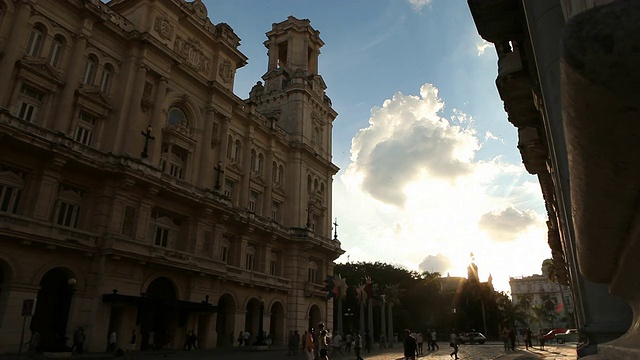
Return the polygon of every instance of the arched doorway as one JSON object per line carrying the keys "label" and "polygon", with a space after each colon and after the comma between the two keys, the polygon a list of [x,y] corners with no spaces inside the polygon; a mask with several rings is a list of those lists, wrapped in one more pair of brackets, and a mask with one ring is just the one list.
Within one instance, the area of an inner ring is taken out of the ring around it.
{"label": "arched doorway", "polygon": [[254,298],[248,302],[246,309],[245,322],[245,331],[249,331],[250,337],[246,345],[250,345],[254,343],[257,337],[259,330],[260,304],[261,303],[258,299]]}
{"label": "arched doorway", "polygon": [[68,351],[66,335],[72,297],[75,291],[76,279],[68,269],[60,268],[54,268],[46,273],[42,278],[40,282],[40,289],[37,295],[37,301],[35,313],[31,321],[30,329],[32,333],[38,332],[40,336],[38,349],[42,351]]}
{"label": "arched doorway", "polygon": [[[148,344],[152,343],[154,348],[170,348],[180,343],[179,339],[175,339],[178,321],[179,310],[176,305],[177,295],[173,284],[167,277],[159,277],[150,283],[144,296],[144,299],[138,310],[138,321],[140,324],[140,330],[143,340],[144,348],[149,348]],[[152,342],[148,342],[150,338],[154,338]]]}
{"label": "arched doorway", "polygon": [[272,345],[282,346],[286,344],[284,332],[285,316],[285,311],[283,306],[280,302],[276,302],[271,306],[270,315],[270,326],[269,333],[272,337]]}
{"label": "arched doorway", "polygon": [[312,305],[309,310],[309,321],[308,328],[313,328],[315,331],[318,327],[318,325],[322,320],[320,308],[316,305]]}
{"label": "arched doorway", "polygon": [[234,332],[235,322],[236,305],[232,296],[225,294],[219,300],[217,306],[216,333],[217,331],[217,347],[224,347],[222,346],[230,347],[234,345],[234,341],[236,340]]}

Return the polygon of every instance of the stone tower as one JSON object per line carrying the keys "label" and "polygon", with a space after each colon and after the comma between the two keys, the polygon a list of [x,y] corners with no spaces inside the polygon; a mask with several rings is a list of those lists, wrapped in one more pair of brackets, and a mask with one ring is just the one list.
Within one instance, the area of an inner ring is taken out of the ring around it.
{"label": "stone tower", "polygon": [[262,77],[265,82],[264,87],[259,82],[250,93],[250,102],[256,104],[257,110],[279,125],[287,134],[287,138],[292,146],[289,156],[287,173],[288,191],[291,206],[287,207],[291,225],[313,230],[317,235],[329,237],[331,226],[331,181],[338,169],[331,161],[332,124],[337,115],[332,106],[331,101],[325,92],[326,84],[318,73],[318,59],[323,42],[319,36],[320,32],[312,28],[308,19],[298,19],[290,15],[285,21],[273,24],[271,31],[266,34],[268,39],[264,44],[268,50],[268,70]]}

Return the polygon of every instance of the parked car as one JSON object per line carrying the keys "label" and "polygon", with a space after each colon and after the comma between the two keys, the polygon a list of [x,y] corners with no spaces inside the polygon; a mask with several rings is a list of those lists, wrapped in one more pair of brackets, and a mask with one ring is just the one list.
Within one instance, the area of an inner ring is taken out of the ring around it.
{"label": "parked car", "polygon": [[469,332],[461,334],[458,338],[458,341],[462,344],[475,344],[475,343],[479,344],[483,344],[486,342],[486,338],[482,333],[478,332]]}
{"label": "parked car", "polygon": [[557,328],[551,330],[542,336],[542,338],[546,341],[550,341],[555,339],[556,334],[563,334],[570,329],[564,328]]}
{"label": "parked car", "polygon": [[577,342],[578,340],[578,334],[577,329],[570,329],[565,332],[566,333],[556,334],[555,336],[555,340],[560,344],[562,344],[566,342]]}

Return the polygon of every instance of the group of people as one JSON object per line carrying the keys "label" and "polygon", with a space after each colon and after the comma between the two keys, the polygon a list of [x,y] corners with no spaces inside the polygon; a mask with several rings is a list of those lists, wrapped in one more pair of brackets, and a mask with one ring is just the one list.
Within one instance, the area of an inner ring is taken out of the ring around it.
{"label": "group of people", "polygon": [[[425,337],[422,333],[412,333],[409,329],[405,329],[404,334],[403,349],[404,347],[404,356],[405,360],[414,360],[418,357],[424,355],[423,348]],[[437,343],[437,334],[435,330],[431,329],[427,331],[426,339],[428,351],[434,351],[439,350],[439,346]],[[451,335],[451,340],[450,345],[454,351],[450,354],[452,358],[458,359],[457,352],[458,354],[458,348],[457,337],[454,330]]]}
{"label": "group of people", "polygon": [[352,334],[348,333],[342,337],[340,333],[331,334],[330,330],[325,328],[324,323],[319,323],[316,329],[311,327],[301,335],[297,330],[290,331],[287,339],[288,351],[287,355],[297,355],[300,349],[307,360],[328,360],[330,356],[344,356],[345,353],[350,353],[353,347],[356,356],[356,360],[362,360],[362,353],[365,349],[365,342],[362,336],[357,331]]}
{"label": "group of people", "polygon": [[[539,345],[541,350],[544,350],[545,342],[544,334],[542,329],[540,329],[536,337],[529,327],[528,327],[520,332],[526,349],[533,348],[533,338],[537,337]],[[501,333],[501,338],[503,342],[505,351],[516,351],[516,341],[517,335],[515,330],[509,327],[505,327]]]}

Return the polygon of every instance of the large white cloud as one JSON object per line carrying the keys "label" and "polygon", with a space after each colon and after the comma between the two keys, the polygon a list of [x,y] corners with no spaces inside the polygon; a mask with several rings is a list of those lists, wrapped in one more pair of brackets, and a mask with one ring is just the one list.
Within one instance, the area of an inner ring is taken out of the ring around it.
{"label": "large white cloud", "polygon": [[457,109],[449,119],[442,115],[445,105],[434,85],[426,84],[420,88],[419,96],[397,93],[371,112],[368,126],[360,130],[352,139],[351,162],[334,183],[334,211],[341,225],[340,238],[347,253],[337,261],[372,261],[403,264],[409,269],[433,271],[465,277],[471,251],[475,254],[481,278],[492,274],[495,283],[508,288],[508,274],[529,274],[538,270],[543,259],[549,256],[544,217],[544,207],[536,179],[525,171],[521,164],[505,163],[500,155],[477,160],[476,155],[485,141],[496,141],[484,135],[477,134],[473,117]]}

